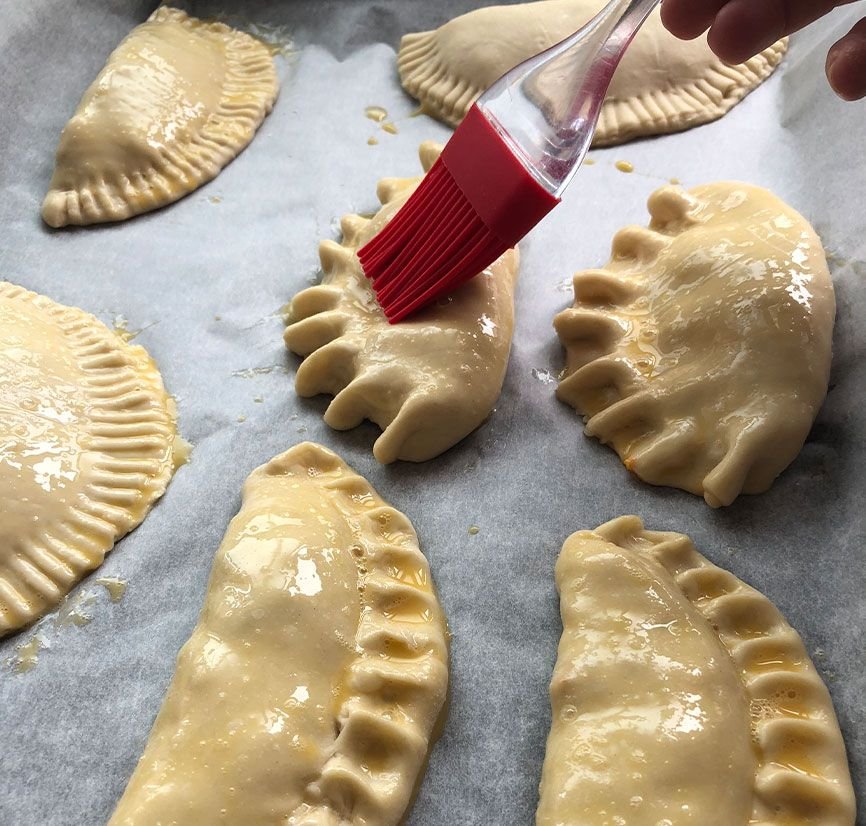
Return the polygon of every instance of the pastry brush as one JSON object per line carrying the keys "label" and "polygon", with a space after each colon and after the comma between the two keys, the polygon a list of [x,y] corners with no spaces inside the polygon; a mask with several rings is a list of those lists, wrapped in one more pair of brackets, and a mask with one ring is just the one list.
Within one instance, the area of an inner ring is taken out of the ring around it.
{"label": "pastry brush", "polygon": [[447,144],[438,160],[403,206],[373,239],[358,251],[359,260],[388,319],[394,323],[480,273],[527,234],[556,205],[589,149],[608,86],[627,46],[660,0],[614,0],[574,35],[510,70],[478,99]]}

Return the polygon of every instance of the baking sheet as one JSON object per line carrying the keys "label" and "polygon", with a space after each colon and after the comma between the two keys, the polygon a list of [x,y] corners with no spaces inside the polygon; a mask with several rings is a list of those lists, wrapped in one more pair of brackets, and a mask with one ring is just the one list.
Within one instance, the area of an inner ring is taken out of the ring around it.
{"label": "baking sheet", "polygon": [[[866,217],[866,107],[838,102],[825,86],[822,69],[827,46],[853,23],[863,5],[841,10],[794,40],[781,71],[719,122],[689,132],[590,153],[597,164],[582,170],[563,203],[524,245],[513,355],[493,419],[449,453],[427,464],[380,467],[372,458],[373,425],[338,434],[322,424],[326,399],[298,400],[291,385],[298,360],[284,352],[279,308],[317,277],[317,241],[338,236],[336,220],[344,211],[372,211],[378,177],[417,174],[416,146],[425,138],[447,139],[448,130],[415,111],[396,80],[394,48],[403,32],[430,27],[479,3],[408,0],[193,3],[185,7],[205,17],[227,11],[295,43],[294,54],[277,58],[283,85],[279,101],[251,146],[213,182],[167,209],[114,226],[51,233],[40,223],[39,205],[49,182],[58,133],[111,50],[155,6],[153,2],[35,0],[4,5],[0,28],[0,276],[95,313],[108,324],[127,325],[160,364],[168,389],[177,395],[183,434],[195,444],[192,462],[180,470],[164,498],[137,531],[121,541],[100,570],[77,588],[61,613],[0,644],[0,825],[105,823],[140,754],[174,668],[174,656],[196,622],[210,564],[249,470],[302,439],[318,440],[338,452],[412,519],[432,566],[453,633],[451,717],[434,753],[408,824],[531,824],[549,717],[547,687],[560,631],[552,565],[567,534],[622,514],[638,513],[650,528],[688,532],[706,555],[769,595],[801,633],[835,700],[862,808],[866,770],[866,579],[864,575],[866,424]],[[626,222],[646,222],[646,196],[674,175],[687,186],[730,177],[769,186],[812,220],[830,252],[838,303],[833,372],[828,399],[802,454],[769,492],[715,512],[689,494],[646,486],[629,477],[612,451],[584,437],[574,412],[554,399],[552,378],[563,364],[550,319],[569,302],[570,273],[606,261],[612,234]],[[385,133],[364,116],[367,105],[385,106],[399,133]],[[109,576],[129,582],[117,604],[96,578]],[[635,165],[631,176],[613,167],[620,158]]]}

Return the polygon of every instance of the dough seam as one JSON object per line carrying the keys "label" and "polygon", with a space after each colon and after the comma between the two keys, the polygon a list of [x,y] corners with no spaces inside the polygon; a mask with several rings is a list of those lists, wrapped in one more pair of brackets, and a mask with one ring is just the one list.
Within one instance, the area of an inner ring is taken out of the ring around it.
{"label": "dough seam", "polygon": [[[646,531],[639,517],[621,517],[598,527],[593,533],[618,546],[656,558],[716,632],[740,674],[750,706],[753,729],[753,741],[758,764],[752,826],[775,826],[784,812],[813,813],[816,799],[822,803],[821,826],[847,826],[853,822],[855,806],[844,745],[838,735],[838,725],[829,692],[812,664],[800,638],[768,598],[727,571],[715,566],[700,554],[687,536],[672,532]],[[783,707],[795,699],[800,701],[796,710]],[[823,765],[817,766],[812,759],[817,752],[823,759]],[[806,754],[800,754],[796,745],[807,745]]]}
{"label": "dough seam", "polygon": [[7,565],[0,569],[0,635],[31,622],[43,613],[45,605],[59,601],[83,574],[99,566],[116,541],[136,525],[166,488],[173,471],[171,457],[175,430],[173,411],[154,363],[142,347],[118,346],[116,336],[91,315],[77,309],[59,305],[47,298],[8,283],[0,283],[0,299],[28,302],[47,314],[63,333],[85,376],[84,388],[89,406],[91,424],[81,448],[98,454],[91,483],[85,488],[77,505],[69,509],[70,518],[47,528],[40,538],[21,541]]}

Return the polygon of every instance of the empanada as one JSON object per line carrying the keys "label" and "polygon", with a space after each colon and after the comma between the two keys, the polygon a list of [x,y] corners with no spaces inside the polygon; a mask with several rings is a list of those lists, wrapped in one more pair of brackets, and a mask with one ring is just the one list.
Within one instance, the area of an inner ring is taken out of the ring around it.
{"label": "empanada", "polygon": [[[710,51],[705,38],[683,42],[666,31],[657,10],[646,22],[620,63],[604,102],[594,139],[594,146],[617,144],[641,136],[677,131],[718,119],[774,71],[786,49],[788,40],[782,40],[745,63],[734,67],[724,64]],[[451,20],[437,30],[403,36],[397,62],[403,87],[421,102],[426,112],[456,127],[476,99],[503,74],[526,59],[569,36],[603,8],[605,0],[543,0],[539,2],[481,8]]]}
{"label": "empanada", "polygon": [[86,573],[98,567],[118,539],[138,525],[167,486],[175,468],[174,449],[183,443],[177,435],[173,400],[167,396],[156,366],[141,346],[130,345],[91,315],[5,282],[0,282],[0,565],[0,635],[21,628],[57,604]]}
{"label": "empanada", "polygon": [[586,432],[613,446],[627,467],[650,484],[675,486],[702,496],[713,507],[730,504],[740,493],[763,493],[799,453],[827,391],[835,308],[834,293],[822,244],[806,220],[769,191],[750,185],[725,181],[698,187],[688,192],[667,185],[649,197],[650,228],[626,227],[614,237],[611,260],[604,269],[583,271],[574,276],[575,306],[558,314],[554,325],[566,350],[567,368],[556,395],[588,418]]}
{"label": "empanada", "polygon": [[173,8],[161,7],[122,41],[85,95],[61,135],[54,174],[42,208],[42,219],[51,226],[80,225],[122,220],[175,201],[212,179],[246,146],[273,105],[279,87],[269,48],[252,37],[219,23],[206,23]]}
{"label": "empanada", "polygon": [[576,533],[565,542],[555,570],[564,627],[551,684],[552,723],[541,781],[537,826],[659,826],[781,826],[854,826],[855,805],[845,748],[830,698],[799,637],[768,598],[702,557],[686,535],[645,531],[638,517],[622,517],[595,530]]}
{"label": "empanada", "polygon": [[448,676],[446,627],[427,564],[408,519],[382,501],[373,488],[326,448],[304,442],[254,471],[245,483],[242,508],[231,523],[215,559],[200,622],[178,656],[177,669],[143,755],[110,822],[112,826],[232,824],[302,826],[397,825],[408,808],[446,700]]}
{"label": "empanada", "polygon": [[[298,369],[295,386],[299,395],[306,397],[325,392],[335,396],[325,415],[325,422],[338,430],[351,429],[367,418],[385,430],[374,445],[374,455],[382,464],[398,460],[423,461],[441,454],[475,429],[488,416],[500,393],[508,362],[514,318],[514,290],[518,266],[518,250],[510,250],[487,269],[446,298],[395,325],[389,325],[355,254],[398,211],[421,179],[386,179],[379,182],[378,195],[384,207],[371,219],[351,214],[342,218],[343,243],[323,241],[319,249],[324,275],[321,285],[302,290],[291,302],[284,340],[291,351],[307,357]],[[428,172],[442,148],[427,142],[419,148],[423,169]]]}

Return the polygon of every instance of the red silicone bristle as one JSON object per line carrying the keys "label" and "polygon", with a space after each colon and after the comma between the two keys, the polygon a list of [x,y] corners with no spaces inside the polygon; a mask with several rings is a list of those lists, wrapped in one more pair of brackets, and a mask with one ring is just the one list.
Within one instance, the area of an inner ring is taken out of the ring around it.
{"label": "red silicone bristle", "polygon": [[435,205],[443,203],[442,197],[447,186],[447,175],[437,174],[442,171],[437,162],[420,184],[416,191],[399,212],[399,221],[392,220],[365,246],[359,251],[366,273],[376,268],[382,260],[392,254],[392,247],[396,244],[414,237],[426,227],[429,229],[432,225],[424,201]]}
{"label": "red silicone bristle", "polygon": [[424,305],[452,291],[487,267],[509,248],[493,236],[478,216],[440,158],[399,212],[372,241],[359,251],[359,258],[366,274],[371,278],[376,296],[390,322],[396,323]]}
{"label": "red silicone bristle", "polygon": [[474,106],[439,158],[404,205],[375,238],[359,250],[358,257],[388,320],[394,323],[480,273],[525,235],[559,201],[541,186],[514,155],[498,132]]}

